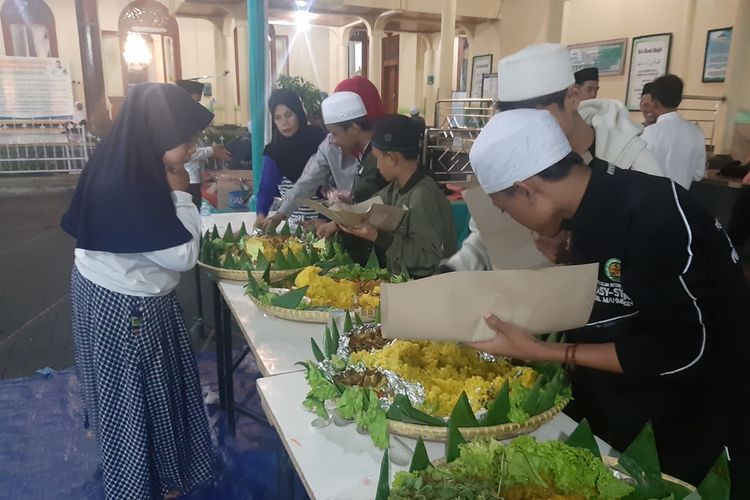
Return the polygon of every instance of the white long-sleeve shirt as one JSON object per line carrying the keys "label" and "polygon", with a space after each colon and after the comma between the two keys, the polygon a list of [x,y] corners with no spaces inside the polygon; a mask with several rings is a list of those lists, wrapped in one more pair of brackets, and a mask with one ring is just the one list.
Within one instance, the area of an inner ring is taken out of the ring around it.
{"label": "white long-sleeve shirt", "polygon": [[705,175],[706,161],[705,136],[701,129],[696,125],[682,118],[675,111],[659,116],[654,124],[646,128],[641,136],[646,143],[648,148],[655,156],[664,169],[666,176],[686,189],[690,189],[691,182],[701,180]]}
{"label": "white long-sleeve shirt", "polygon": [[168,294],[175,289],[179,282],[181,273],[194,267],[198,259],[201,223],[199,212],[192,201],[192,196],[186,192],[174,191],[170,194],[175,205],[177,217],[193,236],[192,240],[180,245],[166,249],[142,253],[124,253],[120,254],[80,249],[75,249],[75,265],[83,277],[104,288],[122,294],[137,296],[160,296]]}
{"label": "white long-sleeve shirt", "polygon": [[214,156],[214,149],[210,146],[205,147],[197,147],[189,162],[184,165],[189,175],[190,181],[189,179],[190,184],[201,184],[202,180],[200,175],[202,166],[205,161]]}

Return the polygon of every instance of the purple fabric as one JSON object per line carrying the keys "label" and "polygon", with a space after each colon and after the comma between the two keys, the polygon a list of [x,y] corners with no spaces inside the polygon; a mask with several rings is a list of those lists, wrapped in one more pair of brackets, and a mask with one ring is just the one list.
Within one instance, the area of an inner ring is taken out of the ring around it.
{"label": "purple fabric", "polygon": [[278,186],[282,183],[283,177],[277,166],[273,158],[266,154],[264,157],[262,175],[257,197],[256,210],[258,214],[267,215],[273,203],[274,197],[279,195],[279,191]]}

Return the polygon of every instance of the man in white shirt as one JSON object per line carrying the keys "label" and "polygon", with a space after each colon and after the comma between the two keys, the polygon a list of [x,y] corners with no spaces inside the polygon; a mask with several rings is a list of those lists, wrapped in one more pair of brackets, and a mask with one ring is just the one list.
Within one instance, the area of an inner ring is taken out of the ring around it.
{"label": "man in white shirt", "polygon": [[651,82],[649,95],[644,97],[644,109],[657,120],[654,124],[646,128],[641,136],[664,169],[666,176],[686,189],[690,188],[691,183],[702,179],[705,174],[706,155],[705,148],[705,136],[698,126],[680,117],[677,110],[683,96],[683,81],[675,75],[667,74]]}
{"label": "man in white shirt", "polygon": [[[200,209],[202,201],[201,191],[202,177],[202,167],[208,159],[213,158],[223,161],[231,159],[231,153],[221,144],[214,144],[210,146],[203,146],[199,144],[189,162],[185,163],[185,169],[188,173],[190,183],[187,191],[192,195],[193,203]],[[203,96],[204,84],[195,80],[179,80],[175,83],[180,87],[187,91],[196,102],[200,102]]]}

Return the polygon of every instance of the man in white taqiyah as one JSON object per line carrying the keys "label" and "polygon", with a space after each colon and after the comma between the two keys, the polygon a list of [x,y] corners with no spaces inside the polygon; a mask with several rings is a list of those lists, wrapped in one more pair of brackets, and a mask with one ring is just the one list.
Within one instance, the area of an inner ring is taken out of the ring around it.
{"label": "man in white taqiyah", "polygon": [[491,340],[467,344],[486,353],[517,359],[567,364],[574,397],[565,412],[577,419],[586,418],[595,433],[618,450],[624,450],[648,422],[653,428],[661,471],[692,484],[699,484],[725,448],[730,459],[732,499],[750,499],[750,428],[750,421],[743,410],[750,391],[743,375],[750,360],[750,325],[747,314],[750,292],[739,260],[721,225],[681,187],[669,179],[618,168],[604,162],[588,166],[571,148],[555,119],[545,110],[518,109],[499,113],[482,130],[469,155],[479,183],[494,205],[525,227],[543,235],[556,235],[564,224],[572,230],[570,264],[598,263],[599,271],[591,316],[586,326],[567,332],[563,343],[544,342],[522,328],[488,312],[483,319],[497,335]]}
{"label": "man in white taqiyah", "polygon": [[[550,112],[562,129],[572,148],[588,165],[597,160],[608,162],[620,168],[631,169],[655,175],[663,175],[663,170],[640,137],[643,127],[630,119],[627,109],[618,101],[602,99],[591,99],[581,102],[580,86],[576,84],[567,47],[559,44],[540,44],[533,45],[500,60],[498,67],[498,99],[500,112],[515,109],[544,109]],[[469,224],[471,232],[457,253],[442,262],[439,271],[492,270],[490,256],[472,218]],[[551,238],[541,237],[537,241],[540,250],[554,262],[564,261],[563,250],[568,235],[564,233]]]}

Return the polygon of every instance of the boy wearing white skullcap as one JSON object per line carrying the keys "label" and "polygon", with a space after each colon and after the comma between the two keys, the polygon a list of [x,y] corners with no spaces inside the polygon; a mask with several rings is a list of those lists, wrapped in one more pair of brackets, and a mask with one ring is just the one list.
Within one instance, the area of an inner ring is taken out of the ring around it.
{"label": "boy wearing white skullcap", "polygon": [[[357,93],[348,91],[337,91],[322,101],[321,108],[324,123],[331,135],[334,143],[341,148],[343,152],[355,156],[359,164],[351,190],[351,203],[364,202],[388,184],[378,170],[372,151],[373,123],[368,117],[367,109],[361,97]],[[364,265],[367,261],[373,246],[371,242],[346,234],[341,234],[340,239],[343,246],[354,262]],[[334,223],[327,223],[317,230],[320,236],[331,237],[338,229]]]}
{"label": "boy wearing white skullcap", "polygon": [[598,283],[589,325],[566,333],[566,343],[554,344],[539,341],[522,329],[488,313],[485,319],[498,337],[471,345],[479,350],[516,359],[563,363],[569,365],[574,399],[566,411],[578,418],[586,418],[595,433],[623,451],[647,423],[652,423],[662,471],[692,484],[700,483],[726,445],[730,458],[733,498],[750,498],[747,476],[750,424],[742,410],[749,395],[744,371],[750,360],[750,323],[747,312],[750,294],[737,253],[718,222],[682,188],[668,179],[600,163],[587,167],[577,153],[573,152],[556,120],[545,110],[518,109],[499,113],[482,130],[469,155],[480,185],[498,209],[503,210],[522,225],[542,235],[556,235],[565,221],[571,231],[570,264],[599,263]]}
{"label": "boy wearing white skullcap", "polygon": [[[550,112],[558,122],[574,151],[584,158],[587,164],[603,160],[621,168],[632,169],[655,175],[662,175],[663,170],[638,136],[643,128],[630,120],[629,113],[622,103],[610,100],[594,99],[581,102],[581,88],[575,82],[568,48],[559,44],[545,43],[530,46],[498,61],[498,107],[501,112],[513,109],[544,109]],[[489,254],[472,219],[469,225],[471,232],[456,254],[441,264],[441,271],[462,270],[491,270]],[[563,234],[553,240],[539,239],[540,248],[554,263],[565,259],[563,249],[567,236]]]}

